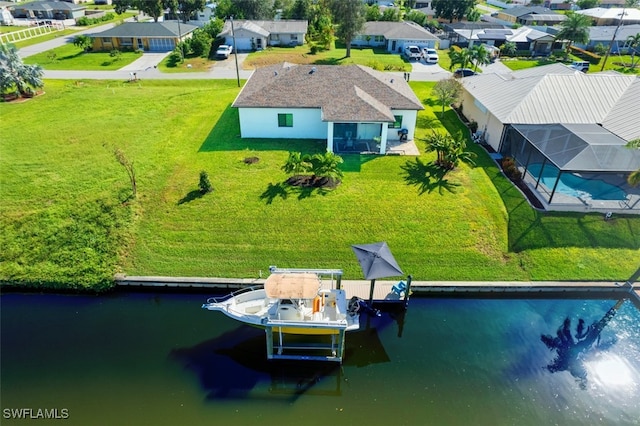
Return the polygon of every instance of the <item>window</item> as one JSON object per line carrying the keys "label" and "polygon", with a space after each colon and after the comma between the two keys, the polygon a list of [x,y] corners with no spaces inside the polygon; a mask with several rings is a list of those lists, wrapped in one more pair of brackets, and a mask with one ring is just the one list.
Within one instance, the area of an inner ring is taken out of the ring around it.
{"label": "window", "polygon": [[389,123],[388,128],[398,128],[398,129],[402,127],[402,116],[400,115],[394,115],[395,121],[394,123]]}
{"label": "window", "polygon": [[278,114],[278,127],[293,127],[293,114]]}
{"label": "window", "polygon": [[375,37],[374,35],[374,40],[377,44],[378,43],[384,42],[384,36],[380,35],[376,35]]}
{"label": "window", "polygon": [[110,37],[103,37],[102,39],[103,43],[111,43],[112,41]]}
{"label": "window", "polygon": [[291,36],[291,40],[293,41],[297,41],[298,40],[298,36],[296,34],[292,34]]}

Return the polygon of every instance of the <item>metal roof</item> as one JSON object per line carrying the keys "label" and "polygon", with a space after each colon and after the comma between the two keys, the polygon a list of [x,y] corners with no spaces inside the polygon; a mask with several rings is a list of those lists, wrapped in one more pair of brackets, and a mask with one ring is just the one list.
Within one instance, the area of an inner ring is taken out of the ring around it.
{"label": "metal roof", "polygon": [[613,133],[628,140],[640,137],[640,126],[637,119],[640,115],[639,89],[637,76],[606,73],[584,74],[559,64],[547,66],[515,72],[508,74],[486,74],[463,79],[462,84],[469,93],[503,123],[537,124],[562,123],[601,124]]}
{"label": "metal roof", "polygon": [[361,32],[362,35],[368,35],[373,36],[378,35],[382,35],[387,39],[434,40],[438,40],[438,38],[430,32],[417,24],[411,22],[369,21],[365,23],[364,28]]}
{"label": "metal roof", "polygon": [[[243,29],[265,37],[266,37],[273,33],[282,34],[304,34],[307,32],[308,22],[305,20],[280,20],[276,21],[260,20],[235,20],[233,23],[233,29],[236,31]],[[219,36],[231,35],[231,21],[227,19]]]}
{"label": "metal roof", "polygon": [[562,124],[557,123],[545,125],[531,125],[517,124],[511,125],[561,170],[566,171],[605,172],[630,172],[640,169],[640,151],[626,148],[626,141],[614,135],[602,127],[595,124]]}
{"label": "metal roof", "polygon": [[163,22],[125,22],[112,28],[99,33],[90,34],[93,37],[139,37],[156,38],[179,37],[178,28],[180,28],[181,36],[191,33],[198,27],[194,25],[181,23],[179,26],[177,21],[167,21]]}

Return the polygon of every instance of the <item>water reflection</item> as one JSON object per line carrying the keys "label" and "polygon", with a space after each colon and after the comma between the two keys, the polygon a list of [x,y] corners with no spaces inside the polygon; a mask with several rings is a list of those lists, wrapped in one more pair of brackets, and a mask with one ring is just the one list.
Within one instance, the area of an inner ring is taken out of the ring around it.
{"label": "water reflection", "polygon": [[573,336],[571,330],[571,320],[567,317],[557,331],[555,336],[541,334],[541,341],[551,350],[556,350],[556,356],[546,368],[552,373],[563,371],[567,371],[576,378],[581,388],[585,389],[587,382],[587,369],[585,363],[585,358],[589,352],[596,347],[603,352],[617,342],[615,338],[606,342],[600,342],[601,332],[613,318],[626,299],[621,299],[599,320],[586,327],[584,319],[580,318]]}
{"label": "water reflection", "polygon": [[196,374],[202,387],[207,392],[207,399],[246,398],[258,398],[261,389],[266,388],[270,394],[288,395],[294,399],[301,394],[324,395],[341,395],[340,383],[345,380],[343,366],[364,367],[372,364],[385,363],[391,361],[378,335],[378,327],[385,327],[393,321],[385,314],[385,318],[375,319],[373,324],[368,328],[348,333],[346,339],[345,356],[343,365],[334,362],[284,361],[267,360],[265,334],[264,330],[244,325],[239,326],[216,337],[191,347],[174,349],[170,352],[170,359],[177,361]]}

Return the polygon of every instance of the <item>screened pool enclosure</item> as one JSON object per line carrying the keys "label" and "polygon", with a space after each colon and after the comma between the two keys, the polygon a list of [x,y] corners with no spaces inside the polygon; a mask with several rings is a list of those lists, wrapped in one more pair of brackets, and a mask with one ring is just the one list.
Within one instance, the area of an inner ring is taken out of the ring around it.
{"label": "screened pool enclosure", "polygon": [[534,189],[541,200],[548,205],[574,205],[591,208],[634,210],[640,209],[640,189],[629,186],[626,181],[627,176],[634,171],[640,169],[640,150],[633,150],[626,147],[626,141],[622,139],[596,124],[512,124],[506,130],[500,151],[503,156],[514,158],[523,175],[523,179]]}

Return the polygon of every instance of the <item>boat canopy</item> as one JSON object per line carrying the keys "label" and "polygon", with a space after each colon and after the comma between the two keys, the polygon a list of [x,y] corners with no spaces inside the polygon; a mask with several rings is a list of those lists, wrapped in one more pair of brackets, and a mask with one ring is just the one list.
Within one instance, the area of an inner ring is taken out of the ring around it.
{"label": "boat canopy", "polygon": [[276,273],[271,275],[266,279],[264,287],[268,298],[287,299],[313,299],[318,293],[321,283],[317,274],[313,273]]}

